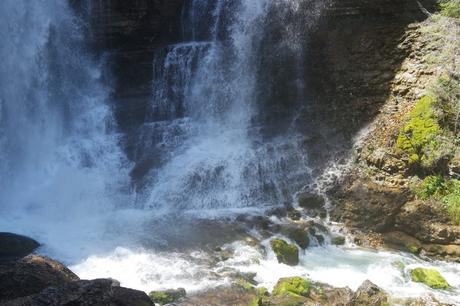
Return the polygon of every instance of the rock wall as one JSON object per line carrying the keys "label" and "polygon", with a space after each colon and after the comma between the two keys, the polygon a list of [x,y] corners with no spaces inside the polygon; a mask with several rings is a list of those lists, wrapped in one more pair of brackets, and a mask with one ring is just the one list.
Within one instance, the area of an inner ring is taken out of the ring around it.
{"label": "rock wall", "polygon": [[[367,135],[362,138],[354,153],[351,166],[340,183],[329,192],[334,208],[331,213],[332,220],[342,222],[354,231],[366,233],[356,241],[365,244],[381,244],[398,248],[418,254],[431,256],[447,260],[460,261],[460,227],[448,211],[442,199],[434,197],[421,197],[417,191],[420,187],[425,177],[432,175],[440,176],[446,185],[456,177],[455,169],[450,171],[445,170],[444,163],[426,170],[421,167],[414,168],[405,154],[397,151],[397,140],[411,113],[422,98],[428,95],[439,95],[439,82],[455,69],[455,49],[459,46],[448,36],[450,32],[457,33],[460,26],[459,21],[438,15],[421,22],[415,22],[408,25],[394,48],[404,55],[401,63],[393,67],[394,72],[388,75],[388,82],[375,84],[388,86],[381,89],[384,95],[376,96],[377,99],[385,99],[378,103],[376,117],[368,116],[370,122]],[[455,135],[445,130],[443,149],[454,154],[459,149],[455,147]],[[460,89],[457,78],[453,83],[452,88]],[[378,77],[368,79],[370,83]],[[357,107],[350,110],[357,111]]]}
{"label": "rock wall", "polygon": [[[327,163],[345,155],[350,148],[357,133],[377,116],[389,95],[391,83],[404,60],[410,53],[409,48],[401,47],[400,43],[406,39],[408,26],[412,23],[427,18],[416,1],[409,0],[401,1],[384,0],[376,1],[350,1],[335,1],[326,9],[319,23],[309,38],[309,47],[307,51],[307,83],[311,97],[307,111],[301,116],[301,120],[311,122],[305,127],[310,130],[317,130],[318,134],[309,145],[313,150],[311,155],[314,163]],[[433,5],[428,1],[424,6],[429,8]]]}
{"label": "rock wall", "polygon": [[[415,0],[354,0],[330,1],[319,21],[305,37],[308,41],[305,68],[309,98],[302,112],[296,108],[301,128],[311,137],[304,142],[313,162],[320,169],[330,161],[344,155],[351,146],[354,135],[377,115],[388,96],[389,84],[408,52],[397,45],[404,37],[406,27],[412,22],[426,17]],[[113,81],[113,97],[115,114],[121,131],[126,135],[124,142],[128,157],[133,158],[129,134],[143,123],[146,106],[151,97],[152,63],[153,53],[159,46],[180,41],[180,16],[184,0],[138,0],[134,1],[112,0],[94,0],[87,2],[85,9],[79,1],[70,0],[79,11],[86,10],[90,25],[88,33],[94,48],[101,54],[107,54]],[[421,1],[426,8],[430,9],[432,0]]]}

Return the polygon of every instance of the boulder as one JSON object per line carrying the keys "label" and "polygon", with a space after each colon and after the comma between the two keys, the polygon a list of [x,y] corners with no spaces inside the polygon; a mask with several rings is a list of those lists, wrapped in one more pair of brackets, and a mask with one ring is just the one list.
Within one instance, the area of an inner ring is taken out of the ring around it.
{"label": "boulder", "polygon": [[288,278],[282,278],[278,281],[273,290],[272,295],[275,296],[286,296],[284,295],[293,296],[299,296],[308,297],[312,283],[308,280],[300,277],[292,277]]}
{"label": "boulder", "polygon": [[97,279],[95,280],[83,280],[72,282],[58,286],[49,287],[36,294],[20,298],[6,302],[1,305],[10,306],[21,306],[25,305],[44,306],[79,305],[106,305],[129,306],[153,306],[154,304],[144,292],[136,290],[120,287],[118,282],[110,279]]}
{"label": "boulder", "polygon": [[172,303],[182,298],[186,297],[186,293],[185,289],[181,288],[177,289],[171,289],[160,291],[151,291],[149,294],[150,299],[155,303],[157,303],[161,305]]}
{"label": "boulder", "polygon": [[333,203],[333,208],[331,215],[331,220],[345,223],[349,228],[358,228],[362,230],[378,232],[378,233],[385,232],[394,228],[396,217],[400,211],[401,207],[408,202],[412,195],[409,190],[400,188],[384,186],[375,183],[365,179],[356,179],[350,178],[351,181],[346,183],[335,190],[331,191],[330,197]]}
{"label": "boulder", "polygon": [[5,261],[15,260],[23,257],[28,255],[41,245],[38,242],[28,237],[11,233],[6,233],[2,232],[0,235],[0,262]]}
{"label": "boulder", "polygon": [[411,277],[414,282],[418,282],[423,283],[432,288],[437,289],[446,289],[450,288],[450,286],[440,272],[434,269],[418,268],[411,270]]}
{"label": "boulder", "polygon": [[434,201],[423,201],[417,200],[406,203],[402,208],[396,219],[396,227],[402,231],[424,242],[440,244],[460,244],[460,226],[457,226],[449,224],[449,219],[445,212],[442,205]]}
{"label": "boulder", "polygon": [[179,306],[213,305],[226,306],[244,305],[259,306],[259,291],[253,288],[249,289],[243,287],[239,285],[233,285],[231,286],[221,286],[214,288],[188,296],[173,304]]}
{"label": "boulder", "polygon": [[286,235],[289,239],[295,241],[300,248],[305,249],[308,247],[310,242],[308,229],[305,228],[301,226],[288,226],[282,229],[282,233]]}
{"label": "boulder", "polygon": [[376,285],[368,280],[366,280],[358,289],[355,294],[352,305],[357,306],[375,306],[388,305],[388,295]]}
{"label": "boulder", "polygon": [[321,208],[324,206],[325,202],[324,198],[320,195],[308,192],[304,192],[299,195],[298,199],[298,203],[300,207],[305,208],[310,208],[308,209],[315,208]]}
{"label": "boulder", "polygon": [[29,295],[37,293],[50,286],[57,286],[79,280],[78,276],[60,263],[49,258],[41,256],[30,255],[18,261],[5,263],[0,264],[0,301]]}
{"label": "boulder", "polygon": [[275,239],[271,241],[271,244],[272,248],[276,255],[278,262],[293,266],[297,265],[299,262],[299,253],[298,249],[295,245],[291,244],[289,244],[285,241],[281,239]]}
{"label": "boulder", "polygon": [[354,296],[354,292],[348,287],[342,288],[336,288],[325,284],[319,283],[314,283],[310,291],[309,298],[309,303],[307,305],[335,306],[353,305],[351,303]]}

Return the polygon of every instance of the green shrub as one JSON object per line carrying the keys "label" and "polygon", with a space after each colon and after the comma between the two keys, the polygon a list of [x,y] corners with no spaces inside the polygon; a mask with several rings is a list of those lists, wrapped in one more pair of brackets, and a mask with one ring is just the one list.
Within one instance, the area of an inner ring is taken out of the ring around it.
{"label": "green shrub", "polygon": [[460,180],[450,179],[452,180],[445,180],[440,176],[428,176],[419,184],[415,187],[415,192],[419,198],[424,200],[432,198],[438,201],[442,202],[450,218],[456,225],[460,225]]}
{"label": "green shrub", "polygon": [[439,4],[441,15],[454,18],[460,18],[460,1],[458,0],[444,0],[439,2]]}
{"label": "green shrub", "polygon": [[460,92],[460,82],[457,77],[455,77],[449,74],[442,74],[431,87],[431,91],[434,96],[437,97],[435,105],[436,110],[438,114],[437,118],[442,127],[447,129],[455,133],[457,132],[459,116],[460,106],[459,98]]}
{"label": "green shrub", "polygon": [[404,154],[408,156],[410,164],[418,164],[427,167],[433,166],[436,161],[436,151],[438,150],[439,146],[437,139],[442,135],[442,130],[437,121],[437,117],[433,107],[436,102],[435,98],[431,96],[423,96],[417,103],[414,109],[409,115],[409,119],[405,126],[400,131],[396,145],[397,150],[400,154]]}
{"label": "green shrub", "polygon": [[449,216],[456,225],[460,225],[460,180],[452,180],[448,182],[448,190],[447,194],[443,197],[442,201],[445,206]]}
{"label": "green shrub", "polygon": [[431,197],[437,197],[441,196],[445,193],[446,189],[446,184],[442,176],[428,176],[417,186],[415,191],[416,191],[417,196],[421,199],[427,199]]}

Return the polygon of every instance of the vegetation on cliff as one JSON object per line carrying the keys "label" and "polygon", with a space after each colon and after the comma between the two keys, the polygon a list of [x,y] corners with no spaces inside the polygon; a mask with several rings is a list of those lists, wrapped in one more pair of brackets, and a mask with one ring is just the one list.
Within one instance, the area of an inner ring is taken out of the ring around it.
{"label": "vegetation on cliff", "polygon": [[419,164],[426,167],[431,167],[437,158],[437,151],[439,150],[440,144],[438,139],[441,135],[442,131],[437,121],[437,118],[433,106],[437,100],[431,96],[425,96],[417,102],[414,110],[409,115],[409,120],[406,124],[400,131],[397,143],[397,151],[408,156],[409,164]]}
{"label": "vegetation on cliff", "polygon": [[[369,126],[369,132],[357,144],[355,159],[341,185],[330,192],[334,208],[331,215],[336,220],[365,233],[360,237],[362,244],[376,246],[380,244],[404,249],[418,255],[429,256],[456,261],[460,260],[459,226],[460,222],[460,71],[458,67],[458,51],[460,47],[460,20],[455,12],[460,5],[459,1],[441,1],[439,13],[434,13],[423,22],[410,24],[397,47],[408,54],[391,82],[389,95],[379,114]],[[371,232],[378,233],[372,237]]]}
{"label": "vegetation on cliff", "polygon": [[440,10],[442,15],[449,17],[456,18],[460,18],[460,2],[457,0],[442,0],[439,5],[441,10]]}

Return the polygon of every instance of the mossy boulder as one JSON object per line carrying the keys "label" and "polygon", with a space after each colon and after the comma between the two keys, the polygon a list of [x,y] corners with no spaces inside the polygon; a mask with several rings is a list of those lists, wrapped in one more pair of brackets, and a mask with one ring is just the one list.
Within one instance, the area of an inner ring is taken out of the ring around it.
{"label": "mossy boulder", "polygon": [[450,288],[450,286],[440,272],[434,269],[418,268],[411,270],[411,277],[414,282],[418,282],[423,283],[432,288],[437,289],[446,289]]}
{"label": "mossy boulder", "polygon": [[321,208],[324,206],[325,202],[324,198],[320,195],[312,193],[306,192],[301,194],[300,194],[298,198],[298,203],[300,207],[305,208]]}
{"label": "mossy boulder", "polygon": [[277,283],[273,290],[272,295],[275,296],[289,296],[300,297],[298,296],[304,297],[308,297],[312,285],[311,281],[300,277],[292,277],[288,278],[281,278]]}
{"label": "mossy boulder", "polygon": [[267,306],[271,305],[270,302],[270,295],[267,289],[263,287],[256,289],[257,293],[257,295],[249,305],[250,306]]}
{"label": "mossy boulder", "polygon": [[184,288],[181,288],[177,289],[172,289],[161,291],[153,291],[149,293],[149,296],[152,301],[161,305],[172,303],[186,296],[186,292]]}
{"label": "mossy boulder", "polygon": [[275,239],[270,242],[272,243],[271,244],[272,248],[276,255],[278,262],[293,266],[297,265],[299,262],[299,253],[298,249],[294,244],[290,244],[285,241],[281,239]]}
{"label": "mossy boulder", "polygon": [[334,245],[344,245],[346,241],[346,238],[343,236],[334,236],[336,237],[332,237],[331,242]]}

